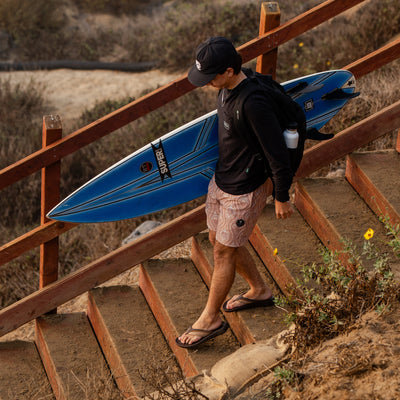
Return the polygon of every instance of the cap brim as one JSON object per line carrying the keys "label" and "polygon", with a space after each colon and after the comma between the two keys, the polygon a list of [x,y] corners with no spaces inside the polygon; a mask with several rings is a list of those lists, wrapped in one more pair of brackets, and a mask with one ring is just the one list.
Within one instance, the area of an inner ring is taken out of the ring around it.
{"label": "cap brim", "polygon": [[196,65],[193,65],[191,69],[189,70],[188,77],[189,81],[195,86],[200,87],[204,86],[211,82],[218,74],[219,73],[206,74],[202,72],[197,69]]}

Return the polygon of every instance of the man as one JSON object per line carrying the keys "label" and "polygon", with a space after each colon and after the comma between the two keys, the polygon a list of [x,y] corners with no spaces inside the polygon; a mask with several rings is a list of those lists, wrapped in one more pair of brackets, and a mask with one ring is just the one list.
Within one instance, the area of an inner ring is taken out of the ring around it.
{"label": "man", "polygon": [[[260,93],[252,93],[243,105],[247,125],[253,132],[243,132],[234,124],[235,112],[234,106],[237,98],[245,86],[252,83],[246,74],[252,72],[242,70],[242,59],[230,41],[222,37],[212,37],[197,48],[195,65],[189,71],[188,78],[191,83],[199,87],[209,85],[219,90],[218,101],[218,124],[219,156],[214,176],[210,182],[206,204],[207,223],[209,230],[209,237],[214,249],[214,269],[207,304],[197,321],[175,341],[181,347],[191,348],[225,332],[228,326],[221,318],[219,312],[222,305],[226,312],[237,311],[248,308],[273,305],[273,298],[271,290],[263,280],[245,246],[265,205],[267,197],[266,180],[271,177],[274,185],[275,209],[277,218],[288,218],[293,214],[293,208],[289,200],[289,191],[293,175],[290,166],[289,155],[282,134],[282,128],[268,99]],[[249,289],[244,295],[237,295],[225,302],[234,280],[235,271],[242,275],[249,285]],[[257,137],[261,151],[265,157],[258,157],[252,150],[247,138],[251,135]]]}

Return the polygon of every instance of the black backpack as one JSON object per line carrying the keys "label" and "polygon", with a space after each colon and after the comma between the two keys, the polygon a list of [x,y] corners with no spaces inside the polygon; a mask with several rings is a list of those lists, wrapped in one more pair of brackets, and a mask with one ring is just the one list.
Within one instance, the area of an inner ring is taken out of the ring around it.
{"label": "black backpack", "polygon": [[[256,92],[260,92],[267,96],[275,112],[283,132],[288,127],[296,123],[299,136],[299,140],[297,149],[289,149],[291,164],[291,168],[294,176],[300,164],[303,155],[304,147],[304,143],[307,137],[306,122],[306,118],[302,107],[297,103],[285,92],[284,88],[269,75],[264,75],[244,68],[243,71],[250,80],[249,84],[245,85],[241,91],[236,101],[235,108],[235,116],[234,120],[239,132],[251,131],[247,127],[243,111],[243,107],[245,102],[250,95]],[[265,157],[259,152],[260,146],[256,137],[248,137],[248,136],[242,138],[247,142],[253,152],[258,158],[262,159]]]}

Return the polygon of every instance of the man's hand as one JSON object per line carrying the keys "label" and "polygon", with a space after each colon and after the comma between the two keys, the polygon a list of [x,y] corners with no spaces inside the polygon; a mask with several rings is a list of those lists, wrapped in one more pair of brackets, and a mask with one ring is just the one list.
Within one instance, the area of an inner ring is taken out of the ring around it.
{"label": "man's hand", "polygon": [[290,201],[286,202],[280,202],[275,199],[275,210],[277,219],[284,219],[288,218],[294,213],[294,209]]}

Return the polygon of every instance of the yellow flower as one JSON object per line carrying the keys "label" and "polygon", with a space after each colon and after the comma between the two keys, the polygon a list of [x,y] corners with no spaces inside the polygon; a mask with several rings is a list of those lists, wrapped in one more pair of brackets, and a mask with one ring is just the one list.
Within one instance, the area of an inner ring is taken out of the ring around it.
{"label": "yellow flower", "polygon": [[366,240],[369,240],[373,237],[374,233],[373,229],[370,228],[365,232],[364,237]]}
{"label": "yellow flower", "polygon": [[278,253],[278,249],[276,247],[273,252],[273,254],[275,257]]}
{"label": "yellow flower", "polygon": [[303,41],[302,43],[301,41],[299,44],[299,47],[303,47],[304,45]]}
{"label": "yellow flower", "polygon": [[299,65],[297,63],[293,65],[294,70],[295,69],[298,69],[299,67]]}

